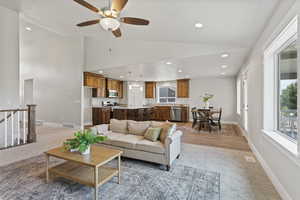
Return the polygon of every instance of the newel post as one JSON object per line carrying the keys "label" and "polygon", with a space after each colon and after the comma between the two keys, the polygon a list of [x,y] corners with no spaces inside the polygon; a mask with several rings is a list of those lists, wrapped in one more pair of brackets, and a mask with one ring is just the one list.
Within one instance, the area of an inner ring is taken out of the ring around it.
{"label": "newel post", "polygon": [[28,109],[28,132],[27,141],[30,142],[35,142],[37,141],[36,128],[36,105],[27,105]]}

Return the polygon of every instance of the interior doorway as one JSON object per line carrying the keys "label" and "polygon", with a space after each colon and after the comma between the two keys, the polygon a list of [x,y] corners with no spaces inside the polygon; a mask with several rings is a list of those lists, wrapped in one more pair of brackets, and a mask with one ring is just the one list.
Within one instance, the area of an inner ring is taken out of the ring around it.
{"label": "interior doorway", "polygon": [[248,133],[248,85],[246,77],[243,81],[243,124],[244,128]]}
{"label": "interior doorway", "polygon": [[34,79],[28,79],[24,80],[23,97],[23,104],[26,105],[30,104],[34,104]]}

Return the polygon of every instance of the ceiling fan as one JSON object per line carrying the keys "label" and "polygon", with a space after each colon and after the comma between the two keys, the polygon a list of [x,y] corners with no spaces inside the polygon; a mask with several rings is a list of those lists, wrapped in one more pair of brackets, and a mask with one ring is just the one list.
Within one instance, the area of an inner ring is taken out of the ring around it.
{"label": "ceiling fan", "polygon": [[106,7],[99,9],[95,7],[87,2],[83,0],[74,0],[74,1],[83,6],[98,14],[99,15],[99,19],[91,20],[77,24],[77,26],[82,27],[96,24],[100,23],[103,29],[108,30],[106,31],[111,31],[115,37],[121,37],[122,34],[120,28],[120,22],[128,24],[137,25],[148,25],[149,21],[144,19],[129,17],[119,17],[121,12],[125,6],[127,4],[128,0],[112,0],[108,7]]}

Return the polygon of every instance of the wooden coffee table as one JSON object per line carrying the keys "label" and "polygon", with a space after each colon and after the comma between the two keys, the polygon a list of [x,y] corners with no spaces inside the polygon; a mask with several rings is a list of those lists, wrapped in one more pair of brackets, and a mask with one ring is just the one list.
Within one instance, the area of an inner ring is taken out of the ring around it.
{"label": "wooden coffee table", "polygon": [[[118,182],[120,185],[120,175],[121,159],[122,151],[118,150],[101,147],[96,145],[91,145],[91,153],[88,155],[82,155],[79,153],[70,152],[66,150],[62,147],[55,148],[46,152],[45,151],[46,159],[46,178],[47,184],[49,181],[49,175],[53,175],[65,178],[85,185],[90,186],[95,188],[95,200],[98,200],[98,195],[97,188],[108,181],[114,176],[118,175]],[[50,156],[65,160],[66,162],[57,165],[50,168],[49,163]],[[118,166],[115,168],[103,166],[114,159],[118,159]]]}

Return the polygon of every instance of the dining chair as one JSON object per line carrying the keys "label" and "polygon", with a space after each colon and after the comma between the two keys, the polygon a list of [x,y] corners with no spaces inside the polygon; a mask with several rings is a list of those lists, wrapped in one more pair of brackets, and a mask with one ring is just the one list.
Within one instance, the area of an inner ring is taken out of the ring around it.
{"label": "dining chair", "polygon": [[198,109],[197,112],[199,116],[199,121],[198,119],[199,125],[199,131],[201,130],[203,126],[206,127],[204,126],[208,127],[210,133],[211,131],[211,127],[210,110],[208,109]]}
{"label": "dining chair", "polygon": [[223,129],[222,128],[221,125],[222,109],[221,107],[218,111],[219,112],[216,112],[212,115],[211,120],[211,124],[214,126],[218,126],[219,130]]}
{"label": "dining chair", "polygon": [[193,127],[197,124],[198,118],[197,113],[197,109],[198,108],[194,107],[191,109],[193,121],[192,128],[195,128]]}

